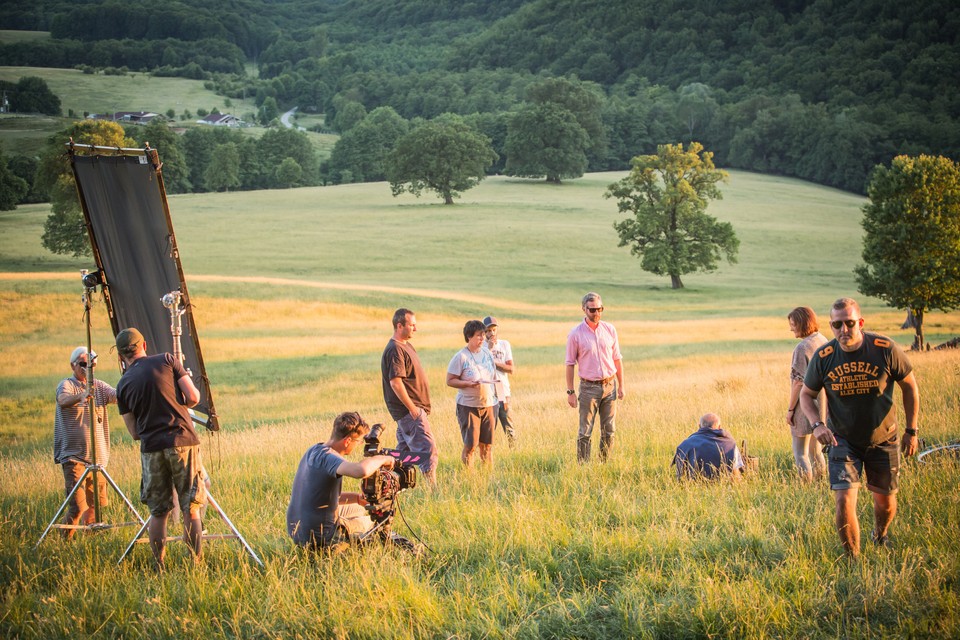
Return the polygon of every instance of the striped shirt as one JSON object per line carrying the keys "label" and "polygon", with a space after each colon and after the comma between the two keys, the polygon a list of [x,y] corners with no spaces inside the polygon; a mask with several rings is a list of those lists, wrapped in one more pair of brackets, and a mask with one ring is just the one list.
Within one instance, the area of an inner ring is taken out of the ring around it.
{"label": "striped shirt", "polygon": [[[88,416],[88,401],[86,397],[72,406],[61,406],[61,401],[68,396],[86,392],[86,382],[80,382],[75,376],[62,380],[57,390],[54,435],[54,461],[59,464],[71,459],[86,463],[92,462],[90,458],[90,426]],[[108,384],[100,380],[94,380],[95,413],[97,421],[96,438],[97,443],[96,462],[104,467],[109,459],[110,448],[107,404],[116,403],[116,390]]]}

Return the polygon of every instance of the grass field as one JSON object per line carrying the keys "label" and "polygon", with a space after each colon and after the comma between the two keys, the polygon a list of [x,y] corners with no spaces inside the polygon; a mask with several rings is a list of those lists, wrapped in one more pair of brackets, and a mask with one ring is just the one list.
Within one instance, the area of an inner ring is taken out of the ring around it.
{"label": "grass field", "polygon": [[[225,106],[225,98],[204,87],[204,81],[181,78],[152,77],[148,74],[136,72],[121,76],[87,74],[75,69],[62,69],[0,66],[0,80],[15,82],[26,76],[40,76],[61,100],[61,110],[65,117],[72,110],[78,119],[86,113],[113,113],[119,111],[149,111],[165,115],[169,108],[177,113],[177,126],[194,126],[198,109],[210,110],[217,108],[224,113],[232,113],[249,121],[258,108],[252,97],[246,100],[230,99],[231,106]],[[73,119],[3,113],[0,117],[0,137],[5,155],[34,155],[40,152],[48,136],[69,126]],[[337,138],[332,134],[307,133],[322,158],[328,157]],[[258,136],[263,134],[263,128],[253,127],[242,130],[247,134]],[[188,110],[195,116],[191,121],[180,121],[179,116]],[[0,37],[9,40],[18,32],[0,32]],[[35,35],[41,32],[26,32]]]}
{"label": "grass field", "polygon": [[0,29],[0,44],[15,44],[37,40],[49,39],[51,33],[44,31],[8,30]]}
{"label": "grass field", "polygon": [[[152,575],[148,549],[140,545],[122,567],[115,564],[133,533],[130,528],[33,546],[62,500],[60,472],[51,459],[52,396],[72,348],[84,340],[78,271],[91,262],[45,254],[38,244],[46,209],[38,205],[0,214],[0,346],[6,366],[0,374],[0,472],[4,477],[0,534],[0,630],[5,637],[392,637],[747,637],[957,637],[960,633],[957,463],[904,464],[893,551],[866,548],[858,563],[843,560],[832,522],[832,499],[826,486],[803,486],[794,477],[788,432],[782,421],[793,345],[784,314],[803,303],[823,313],[836,296],[857,294],[851,269],[860,260],[860,197],[793,181],[733,171],[723,199],[710,212],[733,223],[742,245],[739,264],[683,278],[687,289],[672,292],[668,280],[642,272],[628,250],[616,247],[616,206],[601,194],[620,174],[594,174],[559,186],[501,178],[487,180],[451,208],[429,198],[391,198],[387,184],[171,197],[170,205],[222,431],[202,438],[215,495],[267,565],[260,571],[235,542],[208,542],[203,565],[191,567],[184,544],[172,543],[165,576]],[[403,515],[433,552],[421,561],[379,548],[323,560],[296,553],[285,536],[284,516],[294,470],[305,448],[327,437],[334,414],[356,409],[371,421],[390,422],[382,403],[378,365],[394,307],[415,309],[420,329],[414,340],[429,374],[441,460],[437,493],[418,488],[403,494]],[[520,441],[514,450],[496,442],[494,470],[462,470],[452,391],[443,384],[446,363],[461,345],[464,320],[497,314],[518,364],[513,386]],[[590,288],[599,291],[624,348],[627,396],[619,407],[616,452],[607,465],[575,465],[576,413],[565,404],[562,361],[565,333],[580,319],[579,298]],[[760,461],[760,474],[735,486],[676,486],[668,465],[674,448],[705,411],[715,411]],[[921,387],[921,427],[928,444],[957,438],[959,357],[955,350],[911,355]],[[139,455],[113,410],[110,472],[129,497],[138,499]],[[899,328],[904,313],[863,298],[867,326],[908,345],[913,337]],[[92,320],[102,379],[116,384],[107,317],[100,305]],[[960,334],[960,317],[934,312],[927,317],[927,338],[935,344]],[[112,523],[125,518],[115,501],[105,512]],[[861,499],[861,523],[869,533],[871,509]],[[223,524],[208,518],[211,533],[224,532]]]}

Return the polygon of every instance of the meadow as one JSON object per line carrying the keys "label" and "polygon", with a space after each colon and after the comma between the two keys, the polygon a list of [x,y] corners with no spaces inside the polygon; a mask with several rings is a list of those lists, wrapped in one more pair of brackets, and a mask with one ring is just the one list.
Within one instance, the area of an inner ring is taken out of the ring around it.
{"label": "meadow", "polygon": [[[40,77],[61,100],[62,115],[75,114],[75,118],[17,114],[0,114],[0,137],[5,155],[37,155],[50,135],[67,127],[76,119],[82,119],[85,113],[113,113],[119,111],[147,111],[164,114],[172,108],[178,118],[174,126],[185,127],[196,126],[198,109],[218,109],[224,113],[231,113],[251,123],[258,108],[252,96],[245,99],[228,99],[207,88],[204,81],[181,78],[154,77],[146,73],[132,72],[125,75],[86,74],[77,69],[0,66],[0,80],[15,82],[26,76]],[[337,138],[333,134],[306,133],[322,158],[328,157]],[[16,37],[27,37],[20,32],[0,31],[0,42],[13,42]],[[242,131],[258,138],[266,130],[262,127],[247,127]],[[194,116],[185,122],[179,117],[187,110]],[[317,118],[306,117],[303,122],[308,126]]]}
{"label": "meadow", "polygon": [[[234,541],[209,541],[202,565],[193,567],[184,544],[170,544],[167,574],[156,576],[145,545],[116,566],[134,531],[125,528],[34,545],[63,499],[61,474],[50,456],[54,392],[72,347],[85,341],[79,272],[93,262],[44,253],[39,240],[47,207],[31,206],[0,214],[0,347],[5,365],[0,372],[0,518],[0,636],[29,638],[68,637],[410,638],[957,637],[960,633],[957,462],[904,463],[892,551],[865,546],[859,562],[844,559],[833,526],[833,499],[826,485],[805,486],[795,478],[785,414],[792,338],[784,315],[801,303],[825,314],[833,298],[857,294],[851,269],[860,261],[860,197],[788,179],[732,171],[724,199],[711,204],[710,213],[733,224],[742,244],[738,264],[684,277],[685,290],[671,291],[669,280],[643,272],[612,229],[617,207],[601,195],[623,173],[593,174],[559,185],[502,178],[489,178],[451,207],[429,198],[392,197],[386,184],[170,197],[169,201],[206,365],[223,429],[201,437],[214,494],[266,565],[261,570]],[[326,558],[297,553],[285,535],[284,517],[296,463],[309,445],[326,439],[335,414],[357,409],[371,422],[390,422],[382,402],[378,363],[397,306],[415,309],[420,329],[413,339],[428,371],[441,456],[438,491],[418,487],[402,495],[401,534],[419,536],[432,551],[422,560],[380,547]],[[446,364],[461,344],[466,319],[497,315],[518,364],[513,386],[519,441],[513,450],[497,441],[493,469],[460,467],[453,390],[444,385]],[[625,353],[625,398],[618,411],[616,449],[608,464],[575,464],[576,415],[564,395],[563,349],[566,333],[581,317],[579,299],[588,290],[600,291]],[[709,410],[760,460],[759,473],[735,485],[676,484],[669,464],[676,445]],[[959,354],[949,350],[910,354],[920,383],[922,436],[928,444],[957,439]],[[113,408],[110,473],[135,504],[139,495],[139,455]],[[904,313],[864,297],[866,326],[909,346],[913,333],[899,329]],[[101,353],[98,375],[113,385],[118,379],[107,314],[99,303],[92,318],[94,349]],[[931,312],[926,337],[934,345],[960,335],[960,316]],[[105,512],[108,523],[127,520],[115,497]],[[873,510],[861,498],[860,521],[868,533]],[[224,533],[223,523],[207,518],[210,533]]]}

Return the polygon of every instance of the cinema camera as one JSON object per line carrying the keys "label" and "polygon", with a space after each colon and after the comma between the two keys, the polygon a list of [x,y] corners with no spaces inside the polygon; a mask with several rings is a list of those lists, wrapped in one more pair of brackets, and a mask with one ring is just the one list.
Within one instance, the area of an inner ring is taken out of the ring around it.
{"label": "cinema camera", "polygon": [[395,459],[393,469],[381,468],[361,481],[361,489],[367,503],[366,508],[372,520],[376,523],[390,522],[394,514],[397,493],[416,486],[416,464],[420,459],[421,455],[389,449],[381,449],[379,437],[384,426],[378,423],[372,426],[371,430],[365,438],[364,457],[387,455]]}

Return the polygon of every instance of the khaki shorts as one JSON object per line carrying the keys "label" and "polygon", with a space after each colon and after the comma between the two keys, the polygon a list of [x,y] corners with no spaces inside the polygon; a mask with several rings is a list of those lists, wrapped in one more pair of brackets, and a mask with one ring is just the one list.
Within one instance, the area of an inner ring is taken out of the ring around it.
{"label": "khaki shorts", "polygon": [[[84,511],[93,507],[94,502],[93,479],[93,474],[89,473],[86,477],[82,486],[77,488],[70,501],[65,517],[68,524],[75,524]],[[65,486],[65,494],[69,495],[78,482],[86,469],[86,464],[70,459],[62,463],[62,468]],[[102,507],[109,505],[106,479],[103,473],[97,473],[99,489],[99,502]]]}
{"label": "khaki shorts", "polygon": [[172,489],[176,489],[181,511],[196,516],[198,511],[206,502],[206,493],[203,487],[202,470],[203,468],[199,445],[174,447],[155,452],[141,452],[142,471],[141,494],[141,502],[147,505],[152,516],[159,517],[164,516],[173,509]]}

